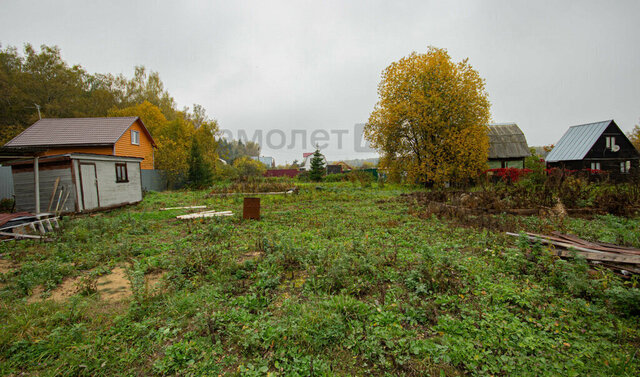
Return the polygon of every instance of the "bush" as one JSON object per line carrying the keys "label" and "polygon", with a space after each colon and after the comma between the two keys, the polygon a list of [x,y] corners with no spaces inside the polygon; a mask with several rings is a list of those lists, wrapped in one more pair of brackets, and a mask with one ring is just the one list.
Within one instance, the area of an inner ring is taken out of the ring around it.
{"label": "bush", "polygon": [[634,288],[627,289],[619,286],[609,289],[607,292],[608,299],[613,308],[625,316],[640,316],[640,289]]}
{"label": "bush", "polygon": [[349,179],[349,174],[347,173],[341,173],[337,174],[330,174],[326,176],[322,179],[326,182],[341,182],[348,181]]}
{"label": "bush", "polygon": [[251,178],[260,177],[266,172],[266,166],[262,163],[260,161],[254,160],[249,157],[244,156],[236,160],[233,165],[237,170],[239,179],[244,180]]}
{"label": "bush", "polygon": [[349,179],[354,185],[358,183],[363,187],[371,187],[372,182],[376,179],[370,172],[360,170],[356,170],[349,173],[348,174]]}
{"label": "bush", "polygon": [[15,202],[13,199],[6,198],[1,200],[0,201],[0,212],[10,212],[13,210]]}

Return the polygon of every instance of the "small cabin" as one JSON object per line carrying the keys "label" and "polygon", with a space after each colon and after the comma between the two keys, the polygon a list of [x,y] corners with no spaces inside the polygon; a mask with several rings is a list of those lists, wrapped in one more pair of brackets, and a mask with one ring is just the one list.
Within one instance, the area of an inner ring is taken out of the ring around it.
{"label": "small cabin", "polygon": [[[113,208],[142,201],[141,164],[143,158],[91,154],[71,153],[61,155],[40,157],[34,165],[34,159],[26,159],[10,163],[14,185],[16,210],[37,213],[36,198],[39,198],[41,212],[53,212],[57,208],[60,213],[85,212]],[[39,196],[35,192],[35,186],[39,187]],[[37,167],[37,181],[34,173]]]}
{"label": "small cabin", "polygon": [[578,125],[570,127],[546,157],[547,166],[551,168],[561,168],[571,170],[581,170],[586,169],[607,171],[612,178],[623,179],[632,175],[638,175],[640,171],[640,154],[613,120],[608,120],[600,122]]}
{"label": "small cabin", "polygon": [[39,120],[10,141],[4,145],[4,149],[18,151],[27,148],[36,148],[44,150],[40,155],[47,156],[59,155],[71,153],[96,154],[129,157],[138,157],[142,159],[141,168],[147,170],[154,170],[154,149],[156,145],[151,135],[139,117],[96,117],[94,118],[46,118]]}
{"label": "small cabin", "polygon": [[505,168],[525,168],[525,158],[531,155],[525,136],[521,129],[514,123],[501,123],[499,124],[491,124],[488,126],[489,146],[489,165],[490,169]]}

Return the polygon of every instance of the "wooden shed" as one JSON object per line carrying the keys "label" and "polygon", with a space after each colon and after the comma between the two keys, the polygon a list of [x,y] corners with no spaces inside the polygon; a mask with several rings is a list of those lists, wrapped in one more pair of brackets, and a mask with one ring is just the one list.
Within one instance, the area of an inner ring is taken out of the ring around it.
{"label": "wooden shed", "polygon": [[[77,212],[86,212],[117,207],[142,201],[141,164],[142,158],[133,157],[111,156],[95,154],[70,153],[56,156],[40,157],[38,163],[34,165],[33,158],[10,163],[14,185],[16,210],[32,212],[38,212],[34,199],[39,196],[40,208],[44,211],[53,211],[57,206],[59,211],[64,213]],[[34,166],[38,166],[38,185],[34,185]],[[39,195],[35,195],[35,187],[39,187]]]}
{"label": "wooden shed", "polygon": [[524,161],[526,157],[531,155],[525,136],[516,123],[502,123],[498,124],[491,124],[488,126],[489,146],[489,166],[491,169],[498,168],[507,168],[511,167],[518,168],[524,168]]}

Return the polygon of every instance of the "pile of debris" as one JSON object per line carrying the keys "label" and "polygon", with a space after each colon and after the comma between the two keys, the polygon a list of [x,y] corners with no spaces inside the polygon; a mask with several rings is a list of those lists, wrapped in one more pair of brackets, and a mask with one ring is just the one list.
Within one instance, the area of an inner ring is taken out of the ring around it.
{"label": "pile of debris", "polygon": [[53,213],[46,213],[34,214],[27,212],[9,213],[0,213],[0,240],[5,241],[14,239],[45,239],[44,234],[53,230],[59,228],[58,217]]}
{"label": "pile of debris", "polygon": [[[532,233],[523,233],[532,242],[539,242],[550,246],[551,253],[561,257],[571,257],[575,254],[582,256],[592,265],[602,266],[608,268],[625,276],[633,274],[640,274],[640,249],[599,242],[593,242],[587,241],[572,235],[563,234],[558,232],[553,232],[553,236],[543,235]],[[508,235],[520,238],[520,234],[507,232]]]}

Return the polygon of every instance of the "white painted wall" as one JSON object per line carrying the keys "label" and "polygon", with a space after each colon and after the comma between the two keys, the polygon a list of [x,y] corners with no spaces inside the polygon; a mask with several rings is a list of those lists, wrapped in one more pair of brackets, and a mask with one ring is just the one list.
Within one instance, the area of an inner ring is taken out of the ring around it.
{"label": "white painted wall", "polygon": [[128,203],[135,203],[142,200],[142,195],[140,167],[140,162],[126,162],[129,182],[116,182],[116,161],[95,161],[81,160],[81,162],[90,162],[96,164],[96,169],[98,182],[99,200],[100,207],[106,207]]}

